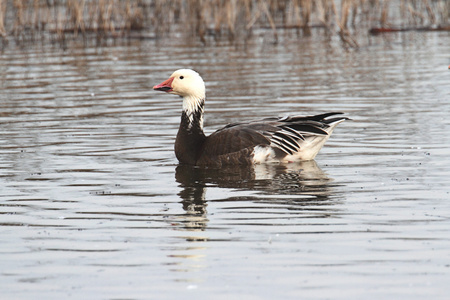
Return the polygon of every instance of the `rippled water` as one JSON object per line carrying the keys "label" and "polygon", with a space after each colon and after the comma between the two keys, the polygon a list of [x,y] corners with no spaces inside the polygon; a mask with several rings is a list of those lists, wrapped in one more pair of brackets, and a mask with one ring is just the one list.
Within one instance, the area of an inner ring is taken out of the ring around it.
{"label": "rippled water", "polygon": [[[0,186],[0,285],[3,299],[271,299],[279,298],[356,299],[443,299],[447,297],[450,277],[450,120],[450,35],[444,32],[412,33],[370,37],[366,46],[356,51],[347,51],[336,41],[329,41],[317,35],[301,39],[287,33],[276,46],[258,36],[241,47],[229,45],[207,46],[187,44],[185,40],[135,41],[102,47],[70,45],[66,50],[50,45],[30,45],[25,49],[12,46],[5,49],[0,58]],[[230,122],[280,115],[342,111],[353,120],[340,124],[315,162],[216,169],[179,166],[172,150],[180,116],[180,98],[152,91],[151,87],[165,79],[179,67],[196,68],[207,82],[206,126],[209,133]]]}

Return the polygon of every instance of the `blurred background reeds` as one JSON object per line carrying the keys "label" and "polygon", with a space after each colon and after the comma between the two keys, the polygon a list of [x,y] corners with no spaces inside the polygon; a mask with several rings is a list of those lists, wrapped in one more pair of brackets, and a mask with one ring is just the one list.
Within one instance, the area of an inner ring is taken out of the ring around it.
{"label": "blurred background reeds", "polygon": [[346,46],[358,47],[357,36],[362,33],[396,30],[449,30],[450,1],[446,0],[268,0],[0,0],[0,39],[4,42],[11,39],[28,40],[47,38],[56,41],[72,38],[159,38],[176,34],[206,42],[210,40],[226,39],[232,41],[241,41],[249,38],[258,30],[268,31],[273,38],[274,43],[278,41],[278,33],[282,30],[296,30],[303,35],[309,35],[312,28],[323,28],[325,33],[339,36]]}

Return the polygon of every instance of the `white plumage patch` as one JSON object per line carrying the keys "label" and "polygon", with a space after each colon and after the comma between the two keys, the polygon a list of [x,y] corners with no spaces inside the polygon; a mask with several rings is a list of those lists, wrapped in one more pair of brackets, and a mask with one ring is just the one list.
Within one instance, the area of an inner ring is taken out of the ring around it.
{"label": "white plumage patch", "polygon": [[198,111],[204,101],[204,99],[200,99],[195,97],[184,97],[183,100],[183,110],[187,113],[185,114],[191,115],[197,111]]}
{"label": "white plumage patch", "polygon": [[201,116],[199,121],[200,127],[201,128],[203,128],[203,107],[204,99],[200,99],[192,96],[190,97],[184,97],[183,100],[183,110],[186,114],[189,120],[189,124],[193,123],[194,114],[199,111],[201,112]]}
{"label": "white plumage patch", "polygon": [[258,164],[267,162],[272,161],[274,161],[275,157],[275,153],[271,146],[256,146],[253,151],[253,163]]}

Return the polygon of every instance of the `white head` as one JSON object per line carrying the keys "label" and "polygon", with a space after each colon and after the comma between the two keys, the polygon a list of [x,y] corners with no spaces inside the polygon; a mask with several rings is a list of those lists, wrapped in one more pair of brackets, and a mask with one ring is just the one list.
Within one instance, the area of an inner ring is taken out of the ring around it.
{"label": "white head", "polygon": [[192,123],[194,113],[199,111],[201,112],[200,121],[200,127],[202,127],[203,121],[203,106],[205,99],[205,85],[203,80],[198,73],[190,69],[179,69],[172,74],[169,78],[160,84],[153,87],[154,90],[162,91],[183,97],[183,109],[189,119],[190,123]]}
{"label": "white head", "polygon": [[154,90],[164,91],[173,94],[178,95],[184,98],[190,98],[205,99],[205,85],[203,80],[200,75],[196,72],[190,69],[179,69],[172,74],[170,78],[160,84],[153,87]]}

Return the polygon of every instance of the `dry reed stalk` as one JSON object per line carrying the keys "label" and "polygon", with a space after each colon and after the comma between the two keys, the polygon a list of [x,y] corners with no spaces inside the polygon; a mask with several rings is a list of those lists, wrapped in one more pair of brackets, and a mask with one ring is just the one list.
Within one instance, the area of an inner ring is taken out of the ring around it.
{"label": "dry reed stalk", "polygon": [[204,5],[204,0],[198,0],[196,5],[194,5],[195,9],[194,8],[195,24],[195,30],[201,41],[204,43],[206,42],[206,36],[205,38],[206,31],[205,26],[203,9]]}
{"label": "dry reed stalk", "polygon": [[128,31],[133,30],[139,30],[143,29],[144,17],[143,10],[139,7],[139,3],[137,2],[130,3],[130,1],[127,1],[126,5],[125,14],[125,22],[124,26]]}
{"label": "dry reed stalk", "polygon": [[67,8],[68,18],[72,21],[74,33],[76,37],[79,31],[81,31],[84,35],[85,31],[84,14],[85,4],[85,0],[78,1],[76,0],[68,0],[67,3]]}
{"label": "dry reed stalk", "polygon": [[100,30],[98,22],[98,17],[99,13],[98,10],[99,10],[97,5],[94,5],[96,4],[92,2],[89,4],[88,13],[88,21],[87,23],[90,29],[91,30],[96,33]]}
{"label": "dry reed stalk", "polygon": [[235,37],[236,33],[235,27],[237,19],[236,7],[237,5],[236,1],[231,0],[226,2],[226,9],[225,7],[226,12],[226,16],[227,24],[230,35],[230,37]]}
{"label": "dry reed stalk", "polygon": [[100,5],[101,23],[101,27],[104,33],[109,32],[114,33],[115,31],[114,24],[112,19],[113,1],[114,0],[106,1],[102,1],[102,0],[99,2],[103,2],[103,5]]}
{"label": "dry reed stalk", "polygon": [[278,36],[276,27],[270,12],[266,3],[264,0],[260,0],[260,8],[262,11],[266,16],[273,31],[275,42],[276,44],[278,41]]}
{"label": "dry reed stalk", "polygon": [[39,0],[34,0],[33,3],[32,17],[32,21],[33,27],[37,29],[39,28],[40,10],[39,4]]}
{"label": "dry reed stalk", "polygon": [[289,3],[289,7],[287,9],[287,16],[284,18],[283,23],[285,27],[289,27],[292,23],[294,26],[301,27],[302,22],[301,15],[301,9],[300,0],[294,0]]}
{"label": "dry reed stalk", "polygon": [[426,10],[428,14],[429,19],[431,24],[435,24],[436,22],[436,17],[432,9],[428,0],[423,0],[424,2],[424,4],[426,8]]}
{"label": "dry reed stalk", "polygon": [[64,28],[63,15],[61,11],[58,11],[56,17],[56,33],[58,37],[59,40],[63,40],[65,39]]}
{"label": "dry reed stalk", "polygon": [[310,21],[312,10],[312,0],[303,0],[301,1],[302,15],[302,21],[303,19],[302,27],[307,28]]}
{"label": "dry reed stalk", "polygon": [[251,29],[259,18],[260,18],[261,14],[261,10],[257,9],[255,13],[253,15],[249,22],[248,22],[246,26],[246,30],[251,30]]}
{"label": "dry reed stalk", "polygon": [[411,2],[408,6],[408,10],[410,14],[417,25],[417,19],[419,20],[419,24],[423,24],[425,19],[425,16],[414,8],[412,3]]}
{"label": "dry reed stalk", "polygon": [[24,25],[24,4],[25,0],[14,0],[13,5],[15,7],[16,11],[16,18],[14,26],[14,31],[15,35],[17,35],[22,32]]}
{"label": "dry reed stalk", "polygon": [[126,3],[125,10],[125,21],[124,28],[130,31],[132,26],[131,17],[133,14],[134,6],[133,8],[130,2],[131,1],[127,1]]}
{"label": "dry reed stalk", "polygon": [[360,1],[353,1],[353,4],[351,10],[351,21],[350,21],[352,28],[355,28],[356,24],[357,17],[358,13],[358,8],[363,5],[362,4],[363,1],[362,0]]}
{"label": "dry reed stalk", "polygon": [[204,10],[203,4],[203,0],[187,0],[187,9],[186,11],[188,19],[188,24],[192,24],[190,30],[192,36],[198,36],[202,42],[207,42],[205,37],[206,31],[204,25],[203,8]]}
{"label": "dry reed stalk", "polygon": [[220,36],[221,32],[221,26],[224,17],[222,13],[221,14],[223,7],[223,2],[221,1],[217,1],[217,0],[211,5],[212,15],[212,22],[214,25],[214,32],[216,36]]}
{"label": "dry reed stalk", "polygon": [[[403,26],[408,23],[407,19],[409,18],[409,14],[407,14],[407,5],[406,0],[401,0],[400,3],[400,17],[404,22]],[[382,26],[383,28],[383,24],[379,24]]]}
{"label": "dry reed stalk", "polygon": [[318,11],[319,16],[318,17],[319,21],[326,27],[330,33],[331,31],[331,17],[333,13],[334,3],[334,1],[324,0],[320,0],[316,2],[316,7]]}
{"label": "dry reed stalk", "polygon": [[440,5],[437,10],[440,12],[441,19],[441,23],[442,21],[445,25],[444,21],[448,23],[450,18],[450,1],[447,1],[443,3],[441,2],[439,3]]}
{"label": "dry reed stalk", "polygon": [[341,4],[341,14],[340,18],[334,1],[331,1],[331,10],[333,13],[335,17],[335,21],[339,29],[338,33],[340,37],[342,42],[346,45],[353,48],[359,48],[359,46],[357,42],[353,36],[351,35],[347,29],[346,25],[348,18],[348,12],[350,7],[349,5],[351,0],[344,0]]}
{"label": "dry reed stalk", "polygon": [[5,0],[0,0],[0,36],[5,37],[6,35],[5,25],[4,25],[6,10],[6,5]]}
{"label": "dry reed stalk", "polygon": [[350,9],[350,8],[352,4],[352,0],[342,0],[341,7],[341,11],[340,18],[338,21],[338,25],[340,28],[340,30],[347,30],[347,25]]}
{"label": "dry reed stalk", "polygon": [[[277,4],[277,14],[279,14],[281,18],[281,23],[283,27],[287,26],[287,20],[289,16],[289,12],[288,7],[292,2],[295,2],[299,0],[293,0],[291,1],[278,1]],[[279,19],[279,17],[276,16],[274,17]]]}
{"label": "dry reed stalk", "polygon": [[388,1],[385,0],[382,5],[382,9],[380,17],[380,21],[379,22],[381,26],[381,27],[385,27],[387,25],[388,15]]}
{"label": "dry reed stalk", "polygon": [[[186,11],[180,2],[170,1],[155,1],[152,8],[151,24],[154,30],[156,36],[160,36],[163,34],[171,31],[171,26],[169,26],[177,21],[175,20],[182,20],[186,19]],[[165,21],[161,20],[162,15]],[[190,29],[189,27],[184,29]]]}
{"label": "dry reed stalk", "polygon": [[253,4],[252,0],[244,0],[245,14],[245,18],[246,16],[245,20],[248,21],[249,21],[251,17],[251,13],[253,5]]}

